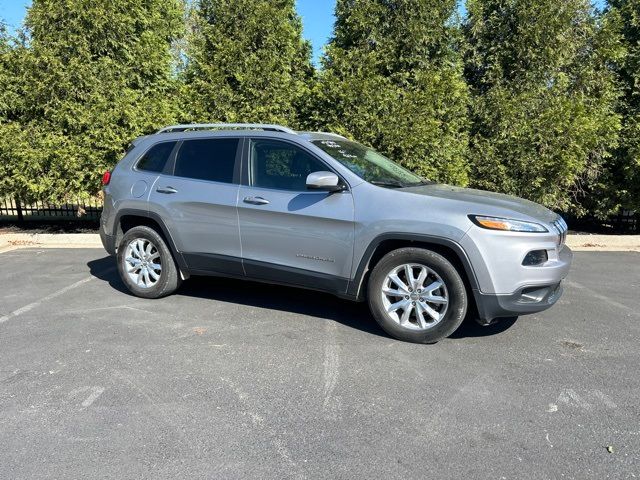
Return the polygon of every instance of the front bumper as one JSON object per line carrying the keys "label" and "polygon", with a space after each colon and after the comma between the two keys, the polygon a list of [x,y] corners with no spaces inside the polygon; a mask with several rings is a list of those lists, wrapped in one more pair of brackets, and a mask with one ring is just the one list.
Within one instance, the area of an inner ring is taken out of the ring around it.
{"label": "front bumper", "polygon": [[[571,250],[565,245],[558,245],[558,234],[552,232],[541,234],[493,231],[473,226],[461,240],[460,244],[467,254],[476,278],[478,290],[483,294],[510,295],[530,286],[548,286],[557,284],[568,275],[573,256]],[[523,265],[523,261],[528,253],[535,250],[546,250],[549,260],[540,265],[530,266]]]}
{"label": "front bumper", "polygon": [[521,287],[516,293],[502,295],[496,294],[486,294],[476,290],[473,292],[475,297],[478,314],[478,322],[482,324],[490,324],[494,319],[502,317],[511,317],[540,312],[549,308],[555,304],[561,296],[563,292],[561,281],[551,285]]}
{"label": "front bumper", "polygon": [[[473,287],[473,293],[476,303],[479,322],[488,325],[494,318],[516,316],[544,311],[554,305],[562,294],[561,282],[568,275],[574,255],[570,248],[559,242],[558,234],[551,232],[543,234],[518,233],[484,230],[473,226],[462,240],[461,244],[469,256],[478,285]],[[546,250],[548,261],[538,265],[523,265],[523,261],[528,253],[535,250]]]}

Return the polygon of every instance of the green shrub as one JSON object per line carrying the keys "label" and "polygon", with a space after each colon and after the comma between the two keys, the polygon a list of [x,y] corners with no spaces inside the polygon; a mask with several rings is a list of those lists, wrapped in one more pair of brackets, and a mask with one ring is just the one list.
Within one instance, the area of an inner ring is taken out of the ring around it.
{"label": "green shrub", "polygon": [[3,51],[4,58],[20,62],[12,65],[18,76],[18,82],[9,81],[19,94],[20,102],[10,107],[12,114],[0,127],[4,137],[12,135],[0,149],[0,162],[12,178],[2,180],[2,190],[10,188],[22,196],[39,195],[55,202],[94,195],[99,190],[101,173],[114,166],[128,144],[133,138],[172,121],[177,113],[175,103],[171,98],[176,88],[170,46],[182,30],[182,3],[178,0],[111,0],[107,2],[88,2],[84,0],[35,0],[27,12],[24,42]]}
{"label": "green shrub", "polygon": [[302,39],[302,24],[295,10],[295,0],[198,0],[191,14],[192,29],[187,50],[188,60],[186,69],[183,101],[186,120],[202,122],[245,122],[280,123],[295,127],[298,123],[298,106],[308,97],[308,83],[313,75],[310,59],[311,45]]}
{"label": "green shrub", "polygon": [[615,108],[619,92],[609,61],[621,57],[622,53],[615,30],[598,22],[588,0],[470,0],[468,4],[469,14],[466,29],[469,46],[467,57],[467,77],[473,93],[471,143],[472,184],[482,188],[518,195],[541,203],[551,208],[572,212],[579,215],[585,213],[584,203],[590,200],[586,194],[602,177],[603,171],[617,142],[621,119]]}

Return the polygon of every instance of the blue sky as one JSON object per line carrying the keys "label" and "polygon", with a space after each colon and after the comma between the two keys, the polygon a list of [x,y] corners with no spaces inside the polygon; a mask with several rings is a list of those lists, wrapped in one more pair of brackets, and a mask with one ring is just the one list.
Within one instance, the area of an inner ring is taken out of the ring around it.
{"label": "blue sky", "polygon": [[[327,41],[332,32],[334,17],[335,0],[297,0],[297,5],[298,11],[302,18],[303,22],[305,38],[311,40],[314,50],[314,61],[317,61],[322,52],[322,48]],[[24,18],[27,6],[31,4],[31,0],[0,0],[0,18],[8,24],[11,29],[15,29],[20,26]]]}
{"label": "blue sky", "polygon": [[322,48],[327,42],[333,30],[334,18],[335,0],[297,0],[297,8],[303,22],[303,35],[312,42],[314,54],[313,56],[316,63],[322,52]]}
{"label": "blue sky", "polygon": [[20,26],[24,17],[26,11],[26,7],[32,2],[29,0],[0,0],[0,18],[9,25],[12,29],[14,29]]}

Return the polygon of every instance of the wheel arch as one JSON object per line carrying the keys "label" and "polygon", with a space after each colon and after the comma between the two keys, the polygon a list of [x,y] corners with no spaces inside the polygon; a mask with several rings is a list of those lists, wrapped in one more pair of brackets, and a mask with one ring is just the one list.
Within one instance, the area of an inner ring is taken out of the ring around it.
{"label": "wheel arch", "polygon": [[354,278],[349,287],[350,294],[358,300],[364,300],[367,284],[371,271],[384,255],[396,249],[410,247],[428,249],[442,255],[458,269],[469,292],[471,298],[475,297],[475,293],[479,288],[476,276],[468,256],[462,246],[450,239],[442,237],[414,234],[389,233],[378,236],[369,244],[358,265]]}
{"label": "wheel arch", "polygon": [[182,255],[177,249],[168,229],[160,216],[152,212],[134,209],[122,209],[117,215],[114,224],[114,229],[112,233],[115,239],[115,245],[118,246],[124,234],[133,227],[140,226],[146,226],[155,230],[163,239],[167,244],[178,265],[183,278],[186,279],[189,275],[187,265]]}

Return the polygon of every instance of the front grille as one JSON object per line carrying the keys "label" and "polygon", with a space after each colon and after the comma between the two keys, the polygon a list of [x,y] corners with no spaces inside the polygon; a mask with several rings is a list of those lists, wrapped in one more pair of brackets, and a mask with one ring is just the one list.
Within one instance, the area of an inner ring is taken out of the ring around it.
{"label": "front grille", "polygon": [[567,234],[568,228],[567,224],[561,216],[557,216],[559,217],[553,222],[554,229],[555,228],[559,235],[558,240],[559,247],[565,243]]}

